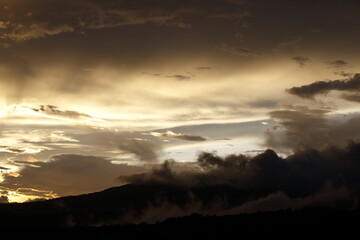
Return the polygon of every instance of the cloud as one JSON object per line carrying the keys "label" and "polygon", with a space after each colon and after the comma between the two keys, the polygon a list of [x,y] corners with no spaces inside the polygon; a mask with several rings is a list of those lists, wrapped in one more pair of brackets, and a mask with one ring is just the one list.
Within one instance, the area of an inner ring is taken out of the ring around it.
{"label": "cloud", "polygon": [[162,149],[162,142],[156,138],[152,137],[145,138],[140,132],[116,131],[109,129],[97,129],[84,127],[74,131],[66,127],[58,129],[54,128],[50,129],[42,129],[29,130],[25,128],[17,130],[8,130],[0,131],[0,137],[3,145],[0,145],[0,152],[15,154],[39,154],[34,157],[44,160],[55,154],[64,153],[72,153],[75,148],[78,154],[92,154],[97,155],[100,151],[103,156],[114,156],[118,157],[123,155],[129,162],[144,161],[156,161]]}
{"label": "cloud", "polygon": [[299,56],[295,56],[297,57],[293,57],[292,60],[294,60],[299,66],[300,67],[302,68],[303,66],[304,68],[309,59],[305,57]]}
{"label": "cloud", "polygon": [[32,108],[32,110],[38,113],[42,113],[47,115],[52,116],[64,118],[79,120],[84,119],[94,119],[92,116],[82,113],[76,111],[64,110],[60,110],[57,106],[51,105],[41,105],[37,108]]}
{"label": "cloud", "polygon": [[300,87],[294,87],[287,90],[288,93],[304,98],[312,98],[316,95],[321,94],[325,94],[332,90],[343,91],[359,91],[360,89],[360,74],[357,73],[352,77],[346,80],[321,81],[319,81],[306,85],[304,85]]}
{"label": "cloud", "polygon": [[5,140],[2,140],[7,142],[26,143],[48,143],[69,142],[78,142],[77,140],[67,135],[66,135],[65,131],[61,130],[43,129],[26,130],[24,129],[18,129],[16,130],[4,130],[0,132],[0,136]]}
{"label": "cloud", "polygon": [[[344,188],[348,190],[352,193],[356,193],[360,188],[360,178],[358,174],[360,167],[357,160],[360,156],[360,143],[350,142],[346,147],[342,148],[332,145],[321,150],[309,149],[301,151],[284,158],[279,156],[275,151],[269,149],[252,157],[245,155],[230,155],[221,157],[213,153],[204,152],[199,155],[197,161],[198,168],[194,167],[190,170],[181,171],[177,170],[176,162],[167,161],[160,167],[155,169],[150,173],[138,174],[120,177],[120,181],[138,184],[160,184],[180,186],[232,186],[242,190],[250,196],[256,192],[265,197],[272,193],[282,192],[291,198],[303,198],[313,196],[314,198],[327,189],[329,184],[333,184],[334,189]],[[332,196],[327,199],[334,199]]]}
{"label": "cloud", "polygon": [[0,152],[17,153],[15,154],[22,153],[29,153],[33,151],[28,151],[24,149],[17,148],[13,148],[8,146],[0,146]]}
{"label": "cloud", "polygon": [[112,28],[127,25],[134,25],[150,23],[180,27],[188,26],[188,24],[182,22],[176,18],[181,12],[186,11],[186,8],[175,8],[171,6],[165,5],[155,7],[145,1],[141,4],[133,3],[130,1],[119,1],[115,2],[107,1],[101,2],[89,0],[77,1],[62,0],[54,4],[44,0],[38,0],[30,2],[21,0],[14,2],[9,2],[6,9],[0,9],[3,19],[0,24],[0,32],[2,39],[17,41],[23,41],[55,35],[66,32],[79,32],[90,29]]}
{"label": "cloud", "polygon": [[337,68],[341,68],[349,65],[349,63],[343,60],[336,60],[334,61],[330,61],[326,62],[329,66]]}
{"label": "cloud", "polygon": [[[26,41],[32,39],[42,38],[68,32],[74,32],[78,34],[83,34],[87,31],[97,29],[117,28],[122,26],[151,24],[155,25],[182,28],[191,28],[192,24],[183,20],[185,16],[191,14],[211,16],[216,14],[226,16],[233,16],[239,19],[242,11],[221,1],[215,1],[211,4],[205,1],[197,1],[187,0],[179,2],[172,2],[161,0],[156,2],[143,0],[134,2],[130,0],[114,1],[103,1],[87,0],[77,1],[63,0],[59,1],[55,4],[45,0],[35,0],[31,2],[24,0],[6,2],[6,8],[1,8],[0,13],[2,19],[0,22],[0,35],[3,40],[18,42]],[[234,4],[241,5],[243,1],[230,1]]]}
{"label": "cloud", "polygon": [[28,189],[24,194],[47,198],[46,194],[53,193],[60,196],[88,193],[105,189],[118,184],[115,180],[119,174],[124,175],[143,172],[144,168],[136,166],[131,166],[124,164],[112,164],[110,159],[92,156],[59,154],[52,157],[49,162],[36,162],[34,167],[28,166],[22,169],[19,176],[15,177],[5,174],[5,180],[1,185],[14,191],[23,189]]}
{"label": "cloud", "polygon": [[160,133],[158,132],[150,132],[149,134],[153,136],[161,137],[172,138],[189,141],[206,141],[206,138],[205,138],[201,136],[191,135],[179,133],[175,133],[171,131],[167,131],[165,132]]}
{"label": "cloud", "polygon": [[337,188],[330,184],[326,184],[323,190],[313,195],[302,198],[292,198],[283,192],[278,192],[272,193],[265,197],[261,197],[255,200],[251,200],[239,206],[216,213],[219,215],[248,214],[262,212],[275,211],[283,209],[289,209],[296,210],[301,209],[305,207],[323,207],[325,206],[330,207],[336,205],[337,203],[351,199],[352,195],[350,191],[346,188],[342,187]]}
{"label": "cloud", "polygon": [[0,171],[6,171],[10,170],[10,168],[2,167],[0,165]]}
{"label": "cloud", "polygon": [[44,150],[49,149],[48,147],[42,146],[38,146],[31,144],[16,144],[19,146],[0,146],[0,152],[10,153],[17,154],[35,154],[39,153]]}
{"label": "cloud", "polygon": [[2,144],[4,144],[0,146],[0,152],[4,152],[18,154],[35,154],[39,153],[43,151],[52,149],[51,144],[56,143],[77,143],[78,141],[71,137],[66,135],[64,131],[59,130],[45,129],[37,129],[33,130],[21,129],[16,130],[6,130],[0,131],[0,136],[2,139]]}
{"label": "cloud", "polygon": [[2,38],[12,40],[18,42],[34,39],[42,38],[48,36],[56,35],[60,33],[73,32],[75,31],[73,27],[70,26],[65,24],[56,26],[48,26],[45,24],[34,24],[36,23],[26,26],[27,25],[18,24],[12,27],[11,31],[8,32],[1,35]]}
{"label": "cloud", "polygon": [[245,56],[258,57],[262,55],[262,53],[258,51],[250,49],[248,49],[243,47],[231,46],[227,44],[222,44],[219,48],[219,50],[232,54],[238,56]]}
{"label": "cloud", "polygon": [[360,102],[360,95],[359,93],[357,94],[342,94],[341,97],[346,100],[356,102]]}
{"label": "cloud", "polygon": [[351,77],[352,73],[346,70],[348,68],[352,66],[347,62],[343,60],[337,60],[333,61],[328,61],[325,63],[329,66],[327,67],[333,69],[334,74],[337,75],[344,77]]}
{"label": "cloud", "polygon": [[89,133],[77,135],[76,136],[80,143],[89,147],[90,148],[99,149],[104,152],[117,152],[119,155],[131,154],[135,155],[131,158],[131,161],[139,160],[140,161],[149,162],[158,160],[158,156],[162,149],[162,142],[156,139],[143,139],[144,135],[139,132],[131,132],[125,131],[119,132],[107,131],[93,130],[93,133]]}
{"label": "cloud", "polygon": [[142,74],[150,75],[151,76],[156,77],[160,77],[171,78],[178,81],[186,81],[191,80],[194,76],[194,75],[190,73],[187,75],[180,74],[168,75],[163,75],[159,73],[152,73],[146,72],[142,72]]}
{"label": "cloud", "polygon": [[278,43],[278,44],[274,49],[275,52],[284,51],[293,51],[299,48],[300,48],[303,37],[289,37]]}
{"label": "cloud", "polygon": [[215,67],[203,66],[195,68],[198,70],[212,70],[217,69]]}
{"label": "cloud", "polygon": [[308,109],[310,108],[300,106],[289,109],[273,111],[269,113],[270,117],[279,123],[279,124],[268,129],[265,133],[265,141],[264,145],[283,151],[296,151],[311,148],[320,149],[328,144],[343,145],[349,140],[353,139],[358,140],[360,135],[360,130],[355,124],[360,120],[360,116],[357,114],[339,117],[339,116],[328,115],[329,111],[322,109]]}
{"label": "cloud", "polygon": [[191,79],[192,77],[193,76],[184,75],[176,74],[174,75],[170,75],[166,77],[168,78],[172,78],[178,81],[187,81]]}
{"label": "cloud", "polygon": [[159,147],[156,143],[149,141],[144,141],[136,139],[131,139],[133,140],[126,141],[122,141],[118,143],[118,148],[123,151],[127,153],[131,153],[136,155],[139,159],[141,161],[156,161],[158,157],[158,153],[160,146]]}
{"label": "cloud", "polygon": [[6,196],[0,196],[0,203],[8,203],[8,197]]}

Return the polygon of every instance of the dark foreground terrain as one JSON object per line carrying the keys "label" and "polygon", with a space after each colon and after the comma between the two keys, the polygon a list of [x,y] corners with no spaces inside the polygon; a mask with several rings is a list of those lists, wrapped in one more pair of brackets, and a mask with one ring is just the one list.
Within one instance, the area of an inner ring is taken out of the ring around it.
{"label": "dark foreground terrain", "polygon": [[179,218],[169,219],[161,223],[152,224],[122,225],[116,225],[97,227],[43,227],[39,226],[27,227],[17,227],[13,226],[9,227],[2,227],[1,229],[4,234],[9,233],[14,236],[21,237],[27,237],[34,236],[39,239],[136,239],[154,237],[157,239],[224,239],[237,239],[255,237],[274,237],[277,239],[310,238],[317,237],[321,238],[328,237],[338,237],[342,239],[349,239],[358,237],[360,228],[360,214],[357,212],[338,212],[327,209],[309,209],[295,212],[291,211],[281,211],[264,213],[248,214],[228,216],[205,216],[195,215]]}
{"label": "dark foreground terrain", "polygon": [[297,211],[287,210],[248,214],[237,214],[221,216],[221,210],[238,206],[252,198],[256,199],[262,194],[255,192],[249,195],[237,189],[223,186],[200,188],[193,188],[173,187],[157,185],[153,186],[145,185],[127,185],[96,193],[21,204],[0,204],[0,230],[5,235],[20,237],[35,237],[39,239],[137,239],[147,237],[154,237],[164,239],[198,239],[217,238],[226,239],[265,236],[272,236],[277,238],[320,237],[338,236],[344,239],[359,236],[360,226],[360,210],[345,210],[349,208],[309,207]]}

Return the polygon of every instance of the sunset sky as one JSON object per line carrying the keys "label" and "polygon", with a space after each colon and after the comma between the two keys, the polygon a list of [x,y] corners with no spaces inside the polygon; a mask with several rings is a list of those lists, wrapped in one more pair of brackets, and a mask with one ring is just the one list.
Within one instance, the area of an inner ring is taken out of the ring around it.
{"label": "sunset sky", "polygon": [[87,193],[122,184],[117,177],[145,172],[167,159],[173,159],[180,168],[192,168],[199,153],[216,151],[220,156],[231,154],[255,154],[270,147],[285,156],[304,149],[322,149],[328,145],[344,146],[349,140],[358,141],[360,134],[360,59],[359,2],[354,0],[271,0],[21,0],[0,0],[0,195],[11,202]]}

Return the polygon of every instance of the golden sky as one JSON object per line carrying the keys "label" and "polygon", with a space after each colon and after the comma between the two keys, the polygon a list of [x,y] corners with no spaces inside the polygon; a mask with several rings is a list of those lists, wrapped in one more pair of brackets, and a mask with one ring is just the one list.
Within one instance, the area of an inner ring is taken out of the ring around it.
{"label": "golden sky", "polygon": [[[78,194],[101,190],[118,184],[116,176],[143,172],[169,158],[182,162],[193,162],[200,151],[216,151],[220,154],[244,153],[271,147],[286,154],[297,150],[294,145],[319,148],[328,143],[340,144],[348,138],[357,139],[360,127],[340,124],[355,121],[359,113],[360,50],[358,44],[360,40],[358,6],[357,1],[340,1],[192,0],[173,1],[165,0],[98,0],[0,0],[0,165],[2,173],[0,191],[12,201]],[[316,85],[319,80],[326,83]],[[296,133],[303,129],[301,136]]]}

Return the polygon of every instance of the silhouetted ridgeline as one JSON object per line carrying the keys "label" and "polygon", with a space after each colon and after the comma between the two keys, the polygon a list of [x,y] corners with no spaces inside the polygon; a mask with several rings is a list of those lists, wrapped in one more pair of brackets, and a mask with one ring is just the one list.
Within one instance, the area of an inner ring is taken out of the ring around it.
{"label": "silhouetted ridgeline", "polygon": [[273,212],[235,215],[221,216],[203,216],[194,214],[186,217],[169,219],[161,223],[147,224],[114,225],[98,227],[54,227],[26,226],[18,227],[14,226],[1,228],[2,232],[7,232],[16,233],[16,237],[28,237],[33,236],[37,239],[84,239],[88,238],[93,239],[134,239],[154,237],[158,239],[226,239],[258,237],[276,237],[276,239],[286,239],[316,237],[341,237],[341,239],[348,239],[357,235],[359,231],[360,215],[359,211],[345,212],[341,212],[328,209],[322,209],[309,209],[296,211],[284,210]]}
{"label": "silhouetted ridgeline", "polygon": [[[292,210],[268,211],[263,213],[241,214],[241,206],[250,202],[259,202],[259,199],[267,199],[265,190],[251,193],[227,186],[188,187],[157,185],[129,185],[111,188],[101,192],[77,196],[66,197],[44,201],[15,204],[0,204],[0,224],[2,232],[14,232],[18,235],[26,237],[34,235],[39,238],[52,236],[52,239],[67,239],[83,237],[97,237],[103,239],[118,239],[154,236],[170,239],[182,239],[186,237],[196,238],[257,236],[269,234],[284,235],[294,233],[298,235],[316,234],[327,235],[337,233],[346,234],[356,231],[360,226],[360,213],[353,204],[345,201],[337,204],[335,208],[306,207],[301,210]],[[276,204],[278,196],[267,201],[260,201],[262,205]]]}
{"label": "silhouetted ridgeline", "polygon": [[207,213],[212,214],[240,204],[250,200],[252,198],[257,199],[261,194],[254,192],[252,196],[243,191],[232,187],[226,186],[196,187],[186,187],[166,185],[134,185],[130,184],[119,187],[110,188],[101,192],[76,196],[65,197],[43,201],[22,203],[4,204],[0,204],[0,213],[2,217],[0,220],[1,226],[49,226],[62,227],[85,226],[99,226],[116,224],[145,223],[153,223],[164,220],[171,217],[178,217],[191,215],[193,213]]}

